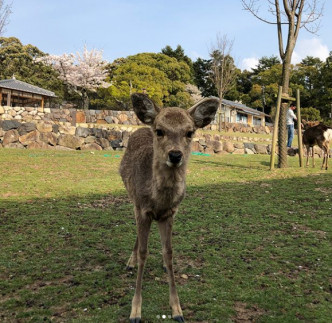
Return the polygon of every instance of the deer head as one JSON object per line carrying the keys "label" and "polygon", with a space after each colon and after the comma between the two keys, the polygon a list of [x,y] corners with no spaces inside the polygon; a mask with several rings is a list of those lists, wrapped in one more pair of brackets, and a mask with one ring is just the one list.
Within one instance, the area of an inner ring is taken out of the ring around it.
{"label": "deer head", "polygon": [[206,98],[196,104],[188,110],[177,108],[165,108],[161,109],[155,105],[155,103],[144,94],[134,94],[131,96],[134,110],[138,118],[144,123],[151,126],[153,134],[154,159],[162,165],[172,168],[177,168],[185,165],[189,157],[191,144],[193,136],[197,128],[201,128],[207,125],[214,119],[218,106],[219,100],[216,98]]}

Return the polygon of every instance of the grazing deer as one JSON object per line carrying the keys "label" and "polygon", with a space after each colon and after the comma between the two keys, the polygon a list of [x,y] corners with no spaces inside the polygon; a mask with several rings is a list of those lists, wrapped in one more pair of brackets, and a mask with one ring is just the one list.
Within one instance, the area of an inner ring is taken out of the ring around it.
{"label": "grazing deer", "polygon": [[302,127],[305,131],[306,130],[309,128],[317,125],[321,123],[318,121],[309,121],[302,119],[301,122]]}
{"label": "grazing deer", "polygon": [[214,119],[219,100],[215,98],[207,98],[198,103],[187,111],[179,108],[168,108],[160,109],[144,94],[133,94],[131,97],[134,110],[139,120],[152,127],[139,129],[130,136],[128,146],[121,162],[120,173],[130,198],[133,202],[137,228],[137,238],[126,268],[131,269],[138,263],[136,288],[132,303],[130,322],[135,323],[141,322],[141,312],[142,298],[141,293],[143,272],[148,250],[148,238],[151,224],[153,220],[157,221],[161,238],[163,255],[163,261],[169,276],[169,303],[172,310],[172,316],[175,321],[184,322],[183,314],[176,289],[172,260],[172,227],[175,214],[185,194],[185,187],[186,171],[189,157],[192,138],[196,129],[206,126]]}
{"label": "grazing deer", "polygon": [[303,143],[306,147],[307,153],[307,157],[306,166],[309,166],[309,161],[310,147],[312,151],[312,167],[315,167],[314,154],[314,146],[317,145],[322,149],[324,154],[323,158],[323,162],[321,168],[328,170],[329,145],[332,140],[332,128],[331,128],[321,123],[309,128],[304,131],[303,136]]}

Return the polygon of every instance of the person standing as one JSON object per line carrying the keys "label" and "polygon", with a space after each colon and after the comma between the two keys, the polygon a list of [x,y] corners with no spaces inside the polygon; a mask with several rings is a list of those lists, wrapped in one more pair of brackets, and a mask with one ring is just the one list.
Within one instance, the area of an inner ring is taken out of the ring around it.
{"label": "person standing", "polygon": [[294,111],[296,108],[295,104],[293,103],[291,103],[289,108],[287,112],[286,119],[286,123],[288,132],[288,136],[287,147],[289,147],[290,149],[294,136],[294,120],[297,120],[297,118],[294,112]]}

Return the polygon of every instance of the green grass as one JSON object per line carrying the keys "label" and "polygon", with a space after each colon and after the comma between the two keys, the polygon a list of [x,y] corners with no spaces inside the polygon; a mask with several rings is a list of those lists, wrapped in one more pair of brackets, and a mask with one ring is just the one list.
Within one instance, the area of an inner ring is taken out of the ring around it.
{"label": "green grass", "polygon": [[[173,240],[177,286],[186,322],[242,322],[246,321],[267,322],[331,322],[332,308],[332,172],[309,168],[299,169],[297,157],[289,157],[289,168],[269,171],[269,157],[260,155],[224,155],[220,156],[192,156],[187,177],[187,195],[176,216]],[[0,322],[127,322],[134,291],[136,272],[125,272],[125,266],[135,240],[135,226],[132,208],[118,174],[118,168],[123,153],[36,151],[1,149],[0,154],[1,175],[0,184]],[[149,243],[150,254],[147,262],[143,286],[143,322],[171,322],[156,316],[169,315],[167,277],[162,268],[160,240],[154,224]],[[181,278],[184,273],[189,279]]]}

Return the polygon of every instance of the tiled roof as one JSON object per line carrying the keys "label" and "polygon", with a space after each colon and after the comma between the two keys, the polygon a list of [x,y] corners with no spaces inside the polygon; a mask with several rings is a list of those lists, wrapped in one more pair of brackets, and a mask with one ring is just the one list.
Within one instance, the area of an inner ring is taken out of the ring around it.
{"label": "tiled roof", "polygon": [[248,114],[260,116],[264,115],[267,116],[269,116],[260,111],[256,110],[252,108],[250,108],[245,105],[241,103],[236,102],[224,99],[222,100],[224,105],[225,105],[229,106],[234,107],[239,110],[241,110],[247,113]]}
{"label": "tiled roof", "polygon": [[9,89],[36,94],[37,94],[50,97],[56,97],[55,93],[27,83],[25,82],[14,79],[9,79],[5,80],[1,80],[0,83],[0,88],[4,88]]}

